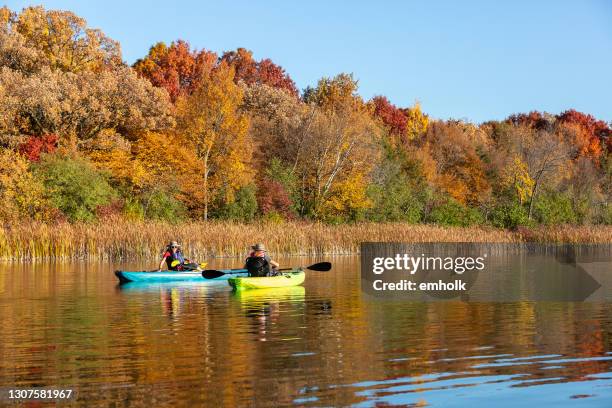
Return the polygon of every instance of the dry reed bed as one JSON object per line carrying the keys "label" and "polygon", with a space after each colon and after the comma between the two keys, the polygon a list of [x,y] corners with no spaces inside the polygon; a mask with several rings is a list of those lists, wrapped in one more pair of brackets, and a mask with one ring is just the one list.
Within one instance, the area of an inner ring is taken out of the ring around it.
{"label": "dry reed bed", "polygon": [[196,259],[243,256],[250,245],[255,242],[264,242],[274,254],[297,255],[345,254],[358,253],[360,242],[485,242],[508,243],[533,242],[560,243],[612,243],[612,226],[575,226],[542,227],[512,231],[483,227],[461,228],[395,223],[368,223],[334,226],[316,223],[252,224],[240,224],[225,222],[195,222],[176,225],[152,222],[134,223],[118,219],[102,223],[90,224],[73,224],[63,223],[55,225],[37,223],[0,227],[0,259],[23,261],[37,259],[75,259],[106,260],[135,259],[157,257],[167,241],[175,239],[183,243],[186,253]]}

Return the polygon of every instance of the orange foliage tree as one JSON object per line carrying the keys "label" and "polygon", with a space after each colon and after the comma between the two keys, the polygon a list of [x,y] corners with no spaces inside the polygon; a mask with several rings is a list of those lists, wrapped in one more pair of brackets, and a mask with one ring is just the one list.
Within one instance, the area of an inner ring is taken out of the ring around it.
{"label": "orange foliage tree", "polygon": [[203,76],[208,75],[216,65],[217,59],[216,53],[205,50],[191,50],[190,45],[185,41],[179,40],[168,46],[162,41],[151,47],[147,56],[134,62],[133,67],[139,75],[149,80],[153,85],[166,89],[173,103],[181,96],[190,94],[199,86]]}

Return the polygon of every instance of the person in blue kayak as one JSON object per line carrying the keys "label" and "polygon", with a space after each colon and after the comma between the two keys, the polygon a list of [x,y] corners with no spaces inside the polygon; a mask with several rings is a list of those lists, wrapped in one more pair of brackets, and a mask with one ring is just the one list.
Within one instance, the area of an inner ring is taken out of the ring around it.
{"label": "person in blue kayak", "polygon": [[169,271],[176,271],[195,270],[199,269],[199,265],[195,263],[191,263],[191,261],[183,256],[181,249],[181,245],[176,241],[171,241],[167,246],[164,251],[162,258],[159,265],[158,271],[161,271],[165,263]]}
{"label": "person in blue kayak", "polygon": [[274,276],[278,274],[277,270],[280,265],[269,256],[265,247],[262,243],[257,243],[251,247],[251,251],[245,262],[245,268],[249,272],[249,276],[255,277]]}

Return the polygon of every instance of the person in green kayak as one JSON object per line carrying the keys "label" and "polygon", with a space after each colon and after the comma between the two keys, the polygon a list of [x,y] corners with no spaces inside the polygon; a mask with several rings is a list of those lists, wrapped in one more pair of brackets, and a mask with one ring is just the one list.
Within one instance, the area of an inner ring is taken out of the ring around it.
{"label": "person in green kayak", "polygon": [[181,245],[176,241],[171,241],[166,247],[162,256],[159,266],[158,271],[161,271],[165,263],[169,271],[176,271],[195,270],[199,269],[199,265],[195,263],[191,263],[191,261],[183,256],[181,249]]}
{"label": "person in green kayak", "polygon": [[257,243],[251,247],[251,251],[245,262],[245,268],[249,272],[249,276],[256,277],[275,276],[279,273],[276,271],[280,265],[269,256],[265,247],[262,243]]}

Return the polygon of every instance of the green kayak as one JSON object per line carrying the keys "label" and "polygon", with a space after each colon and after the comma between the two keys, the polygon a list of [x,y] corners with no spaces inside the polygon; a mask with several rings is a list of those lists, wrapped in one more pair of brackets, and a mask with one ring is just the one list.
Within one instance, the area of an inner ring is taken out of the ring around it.
{"label": "green kayak", "polygon": [[300,269],[285,272],[281,275],[270,277],[233,277],[227,280],[229,284],[234,290],[253,289],[277,288],[297,286],[302,284],[305,279],[305,272]]}

